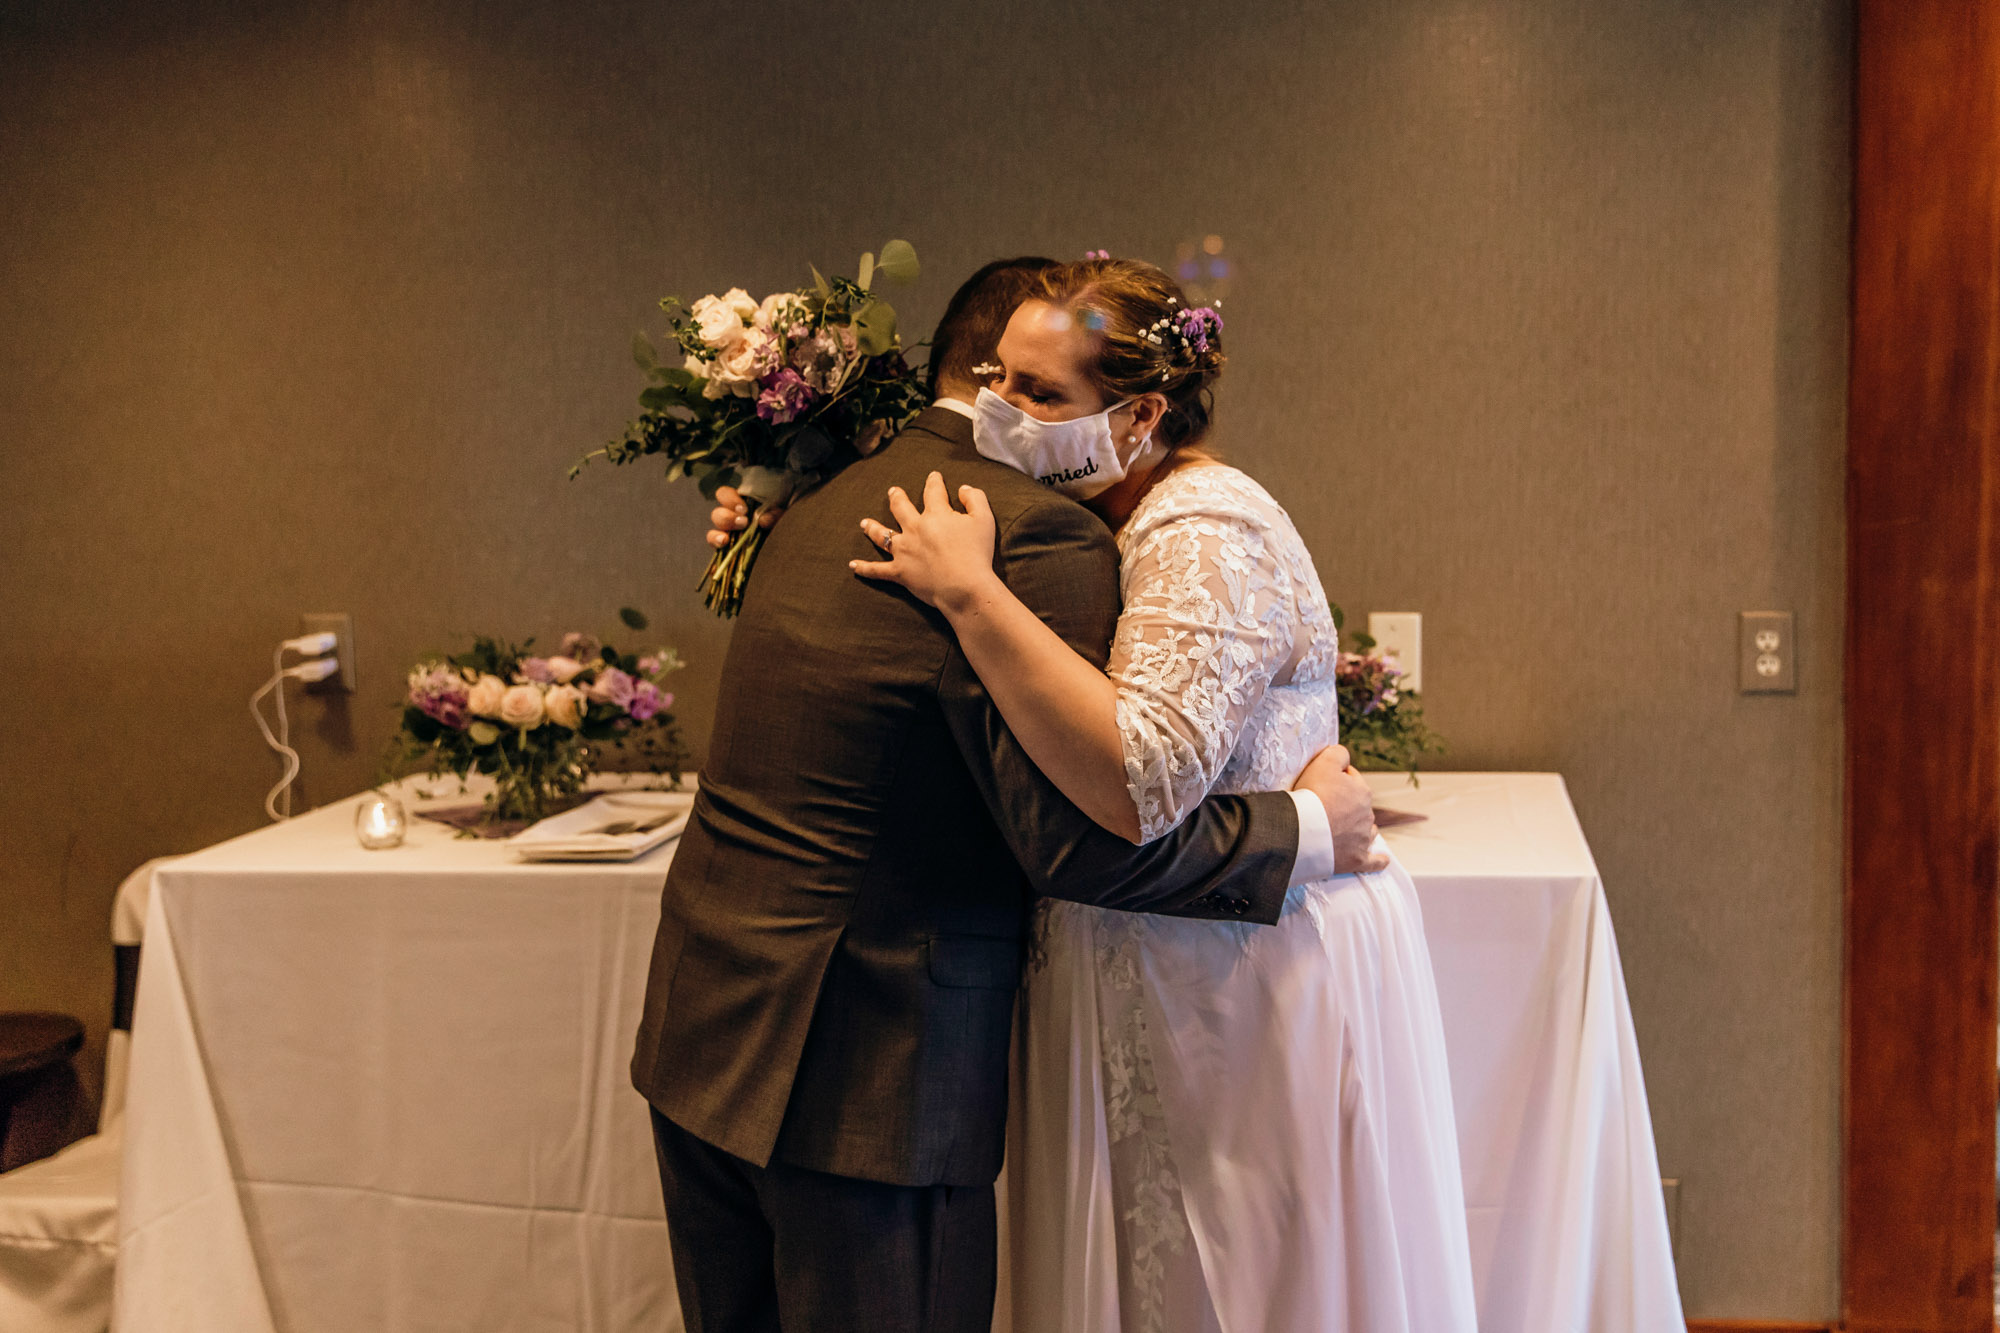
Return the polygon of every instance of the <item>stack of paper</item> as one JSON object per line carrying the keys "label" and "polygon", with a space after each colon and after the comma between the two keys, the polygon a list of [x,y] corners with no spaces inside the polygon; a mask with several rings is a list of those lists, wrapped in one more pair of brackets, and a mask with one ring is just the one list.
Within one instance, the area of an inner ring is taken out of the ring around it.
{"label": "stack of paper", "polygon": [[573,809],[538,822],[507,841],[516,855],[525,860],[612,861],[633,859],[678,836],[684,830],[694,799],[693,793],[636,790],[605,794]]}

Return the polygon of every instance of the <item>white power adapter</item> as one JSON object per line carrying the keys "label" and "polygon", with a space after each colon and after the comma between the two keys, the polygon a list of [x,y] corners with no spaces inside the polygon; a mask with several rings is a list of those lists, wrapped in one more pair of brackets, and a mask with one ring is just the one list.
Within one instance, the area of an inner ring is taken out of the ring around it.
{"label": "white power adapter", "polygon": [[[331,631],[308,634],[282,641],[279,648],[306,656],[315,657],[335,652],[338,646],[338,636]],[[324,675],[311,679],[325,679]]]}

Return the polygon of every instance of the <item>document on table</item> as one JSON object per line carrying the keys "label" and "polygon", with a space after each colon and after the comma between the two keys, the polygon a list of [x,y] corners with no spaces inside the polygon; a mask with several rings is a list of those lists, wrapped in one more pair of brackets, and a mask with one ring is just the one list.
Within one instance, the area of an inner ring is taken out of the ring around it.
{"label": "document on table", "polygon": [[[636,790],[607,793],[569,811],[540,821],[508,840],[508,845],[519,858],[532,861],[621,861],[633,859],[682,834],[694,801],[693,793]],[[623,832],[603,831],[621,825],[626,826]]]}

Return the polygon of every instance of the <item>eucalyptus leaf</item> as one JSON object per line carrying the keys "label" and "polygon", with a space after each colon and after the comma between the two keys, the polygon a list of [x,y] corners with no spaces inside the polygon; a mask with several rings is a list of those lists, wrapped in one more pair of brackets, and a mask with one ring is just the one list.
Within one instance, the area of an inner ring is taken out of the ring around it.
{"label": "eucalyptus leaf", "polygon": [[825,276],[814,266],[809,266],[813,275],[816,292],[823,302],[832,296],[832,288]]}
{"label": "eucalyptus leaf", "polygon": [[875,271],[875,256],[871,253],[866,252],[860,257],[857,273],[857,283],[864,291],[870,287]]}
{"label": "eucalyptus leaf", "polygon": [[475,720],[468,726],[468,735],[474,744],[482,746],[494,743],[500,736],[500,729],[491,723],[481,720]]}
{"label": "eucalyptus leaf", "polygon": [[871,300],[854,315],[853,322],[858,348],[868,356],[879,356],[891,350],[895,344],[897,318],[893,309],[884,302]]}
{"label": "eucalyptus leaf", "polygon": [[636,609],[628,606],[620,608],[618,614],[619,618],[623,624],[636,631],[644,631],[648,626],[648,619],[643,613]]}
{"label": "eucalyptus leaf", "polygon": [[875,269],[877,275],[887,280],[902,283],[914,282],[919,276],[920,268],[915,249],[905,240],[891,240],[885,244],[876,260]]}
{"label": "eucalyptus leaf", "polygon": [[635,361],[641,370],[652,371],[658,366],[657,354],[650,340],[643,330],[634,333],[632,345],[632,353]]}

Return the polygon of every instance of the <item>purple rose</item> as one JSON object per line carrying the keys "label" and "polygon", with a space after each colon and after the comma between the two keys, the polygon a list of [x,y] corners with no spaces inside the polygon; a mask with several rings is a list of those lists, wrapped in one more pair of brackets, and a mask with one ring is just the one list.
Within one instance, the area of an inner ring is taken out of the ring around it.
{"label": "purple rose", "polygon": [[526,682],[545,684],[553,683],[554,676],[546,658],[538,657],[530,657],[521,660],[519,676]]}
{"label": "purple rose", "polygon": [[641,722],[648,721],[672,702],[672,696],[664,693],[650,681],[643,681],[638,683],[627,706],[627,711],[634,721]]}
{"label": "purple rose", "polygon": [[469,720],[467,709],[470,688],[457,671],[442,663],[413,669],[409,676],[408,702],[441,724],[456,730],[463,730]]}
{"label": "purple rose", "polygon": [[630,675],[615,667],[606,667],[584,691],[586,697],[596,702],[606,703],[622,710],[628,708],[635,695],[635,682]]}
{"label": "purple rose", "polygon": [[587,665],[597,660],[601,651],[601,644],[596,636],[577,632],[571,632],[564,635],[560,647],[560,654]]}
{"label": "purple rose", "polygon": [[769,378],[757,400],[757,414],[771,424],[783,424],[791,421],[809,407],[815,396],[811,387],[796,370],[786,367]]}

